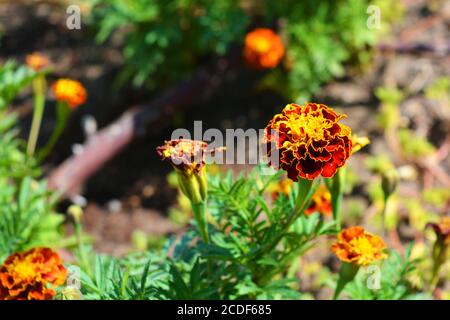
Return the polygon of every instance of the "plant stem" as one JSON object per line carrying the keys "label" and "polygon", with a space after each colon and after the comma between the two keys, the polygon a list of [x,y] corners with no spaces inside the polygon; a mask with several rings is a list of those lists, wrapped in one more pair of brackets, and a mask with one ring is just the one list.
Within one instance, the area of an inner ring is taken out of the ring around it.
{"label": "plant stem", "polygon": [[45,101],[46,81],[44,75],[39,75],[33,80],[32,87],[33,87],[34,101],[33,117],[27,147],[27,154],[31,156],[34,154],[36,147],[43,115],[45,107]]}
{"label": "plant stem", "polygon": [[332,204],[333,218],[336,224],[336,230],[338,233],[341,229],[341,214],[340,210],[343,197],[345,183],[346,173],[345,167],[339,169],[333,178],[332,177],[331,189],[330,191],[332,195]]}
{"label": "plant stem", "polygon": [[65,102],[57,102],[56,108],[57,114],[57,123],[52,135],[44,148],[39,152],[38,157],[38,161],[44,160],[51,151],[59,139],[65,128],[67,123],[68,118],[70,114],[70,109]]}
{"label": "plant stem", "polygon": [[356,276],[357,273],[359,269],[359,266],[353,264],[347,263],[342,263],[339,274],[339,277],[337,285],[333,296],[333,300],[337,300],[340,294],[347,284],[352,281]]}
{"label": "plant stem", "polygon": [[297,196],[296,203],[294,209],[290,214],[279,233],[273,240],[260,248],[259,253],[255,256],[258,257],[268,252],[277,246],[294,221],[303,213],[311,198],[314,192],[318,185],[317,183],[315,188],[312,188],[313,184],[313,180],[300,179],[298,183],[299,183],[299,190]]}
{"label": "plant stem", "polygon": [[199,229],[200,235],[202,239],[205,243],[209,243],[209,239],[208,228],[206,220],[206,201],[202,202],[196,204],[192,203],[191,204],[193,211],[195,220],[196,220]]}
{"label": "plant stem", "polygon": [[383,205],[381,217],[382,221],[382,231],[384,235],[387,235],[388,231],[386,225],[386,216],[388,203],[390,196],[384,196],[383,201]]}
{"label": "plant stem", "polygon": [[88,256],[83,245],[81,223],[78,221],[74,221],[74,228],[77,241],[77,245],[80,257],[80,263],[83,269],[90,275],[92,275],[91,265],[90,265]]}

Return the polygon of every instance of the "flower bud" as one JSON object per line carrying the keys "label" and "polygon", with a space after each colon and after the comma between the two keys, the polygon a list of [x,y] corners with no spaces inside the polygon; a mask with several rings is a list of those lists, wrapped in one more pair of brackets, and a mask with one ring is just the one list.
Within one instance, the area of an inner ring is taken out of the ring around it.
{"label": "flower bud", "polygon": [[67,212],[74,220],[75,222],[79,223],[81,220],[83,214],[83,210],[80,206],[76,205],[72,205],[68,208]]}

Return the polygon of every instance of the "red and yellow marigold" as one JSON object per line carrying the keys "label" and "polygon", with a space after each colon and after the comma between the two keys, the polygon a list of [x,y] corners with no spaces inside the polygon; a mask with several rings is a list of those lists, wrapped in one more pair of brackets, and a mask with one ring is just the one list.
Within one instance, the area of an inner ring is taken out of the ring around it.
{"label": "red and yellow marigold", "polygon": [[52,86],[52,91],[57,101],[63,102],[67,103],[68,106],[73,109],[86,102],[87,96],[86,90],[82,84],[78,81],[70,79],[58,79]]}
{"label": "red and yellow marigold", "polygon": [[352,145],[350,128],[337,122],[346,116],[339,115],[332,109],[322,104],[312,103],[307,103],[303,106],[292,103],[287,105],[280,114],[275,115],[266,127],[264,140],[267,144],[269,160],[273,152],[278,152],[279,165],[270,160],[271,165],[287,171],[289,178],[297,182],[299,178],[311,180],[321,176],[328,178],[333,177],[337,170],[344,165],[351,153]]}
{"label": "red and yellow marigold", "polygon": [[363,266],[368,265],[378,260],[384,259],[388,256],[383,252],[386,246],[382,239],[380,237],[367,232],[361,226],[354,226],[341,231],[338,236],[338,241],[332,245],[331,249],[341,261],[353,264],[359,266]]}
{"label": "red and yellow marigold", "polygon": [[245,60],[250,67],[257,69],[264,69],[273,68],[277,66],[283,58],[285,51],[283,43],[280,37],[273,31],[267,28],[257,28],[246,35],[245,41],[244,56]]}
{"label": "red and yellow marigold", "polygon": [[29,67],[35,71],[39,71],[45,68],[50,64],[50,60],[44,55],[38,52],[36,52],[26,56],[25,60],[28,67]]}
{"label": "red and yellow marigold", "polygon": [[58,286],[64,284],[67,276],[67,271],[63,265],[62,261],[57,253],[48,248],[35,248],[22,253],[15,253],[8,257],[0,268],[0,300],[45,300],[52,299],[56,292],[49,285]]}
{"label": "red and yellow marigold", "polygon": [[328,189],[325,185],[321,184],[317,188],[311,199],[311,202],[309,206],[305,211],[305,215],[310,215],[315,212],[319,212],[321,214],[325,216],[331,216],[332,212],[331,194]]}

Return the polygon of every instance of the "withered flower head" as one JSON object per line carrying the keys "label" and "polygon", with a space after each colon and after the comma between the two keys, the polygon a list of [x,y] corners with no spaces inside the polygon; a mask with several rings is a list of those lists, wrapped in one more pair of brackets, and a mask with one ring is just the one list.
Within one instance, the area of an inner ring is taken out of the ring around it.
{"label": "withered flower head", "polygon": [[[352,145],[350,128],[337,122],[346,116],[339,115],[332,109],[322,104],[308,103],[304,106],[291,103],[287,105],[280,114],[275,115],[266,127],[264,140],[267,144],[268,155],[270,159],[272,152],[278,152],[280,163],[278,167],[286,171],[290,179],[297,181],[299,177],[305,179],[312,180],[319,176],[328,178],[333,177],[337,170],[344,165],[351,153]],[[271,166],[278,166],[271,162]]]}
{"label": "withered flower head", "polygon": [[0,300],[46,300],[51,299],[55,296],[55,291],[47,286],[51,285],[56,286],[62,285],[65,281],[67,276],[67,271],[63,265],[61,259],[57,253],[48,248],[35,248],[22,253],[15,253],[8,257],[0,268]]}
{"label": "withered flower head", "polygon": [[160,157],[171,164],[174,168],[177,174],[180,188],[185,195],[195,204],[204,202],[207,194],[207,180],[205,171],[205,167],[207,147],[207,142],[184,139],[177,139],[175,140],[166,141],[164,145],[157,148],[157,152]]}
{"label": "withered flower head", "polygon": [[319,212],[321,214],[325,216],[330,216],[332,213],[331,194],[328,189],[325,185],[321,184],[317,188],[312,197],[310,205],[305,211],[305,215],[310,215],[315,212]]}
{"label": "withered flower head", "polygon": [[80,105],[85,103],[87,98],[86,90],[82,84],[78,81],[70,79],[58,79],[51,87],[53,93],[57,101],[66,102],[70,108],[74,109]]}
{"label": "withered flower head", "polygon": [[34,52],[34,53],[27,55],[25,59],[26,61],[27,66],[34,70],[35,71],[39,71],[47,67],[50,63],[50,61],[47,56],[44,55],[38,52]]}
{"label": "withered flower head", "polygon": [[284,55],[285,51],[284,46],[280,37],[275,32],[270,29],[264,28],[259,28],[249,32],[246,36],[245,41],[244,56],[245,60],[250,67],[257,69],[275,68],[280,62]]}
{"label": "withered flower head", "polygon": [[367,232],[361,226],[356,226],[345,229],[338,234],[338,241],[332,245],[331,249],[341,261],[354,264],[360,266],[368,265],[378,260],[387,258],[387,255],[382,251],[387,247],[380,237]]}
{"label": "withered flower head", "polygon": [[164,160],[169,162],[174,168],[179,170],[188,174],[194,173],[198,175],[200,174],[205,164],[207,148],[207,142],[184,139],[177,139],[175,140],[166,141],[164,145],[157,148],[158,155]]}
{"label": "withered flower head", "polygon": [[439,223],[429,223],[428,222],[427,227],[431,227],[437,235],[438,241],[442,242],[445,246],[450,245],[450,217],[443,217],[440,221]]}

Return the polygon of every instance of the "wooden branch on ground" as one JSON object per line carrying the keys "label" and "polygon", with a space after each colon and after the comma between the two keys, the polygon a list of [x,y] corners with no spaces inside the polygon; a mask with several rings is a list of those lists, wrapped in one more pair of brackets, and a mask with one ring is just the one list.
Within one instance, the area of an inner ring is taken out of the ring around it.
{"label": "wooden branch on ground", "polygon": [[73,196],[78,194],[83,184],[107,162],[119,153],[132,141],[135,136],[145,134],[148,128],[164,117],[172,116],[175,112],[201,101],[215,93],[232,69],[233,71],[236,63],[232,58],[220,58],[213,67],[200,69],[189,79],[166,91],[160,96],[144,105],[135,106],[126,112],[118,119],[89,138],[84,145],[81,152],[73,155],[65,161],[48,175],[49,186],[67,196]]}

